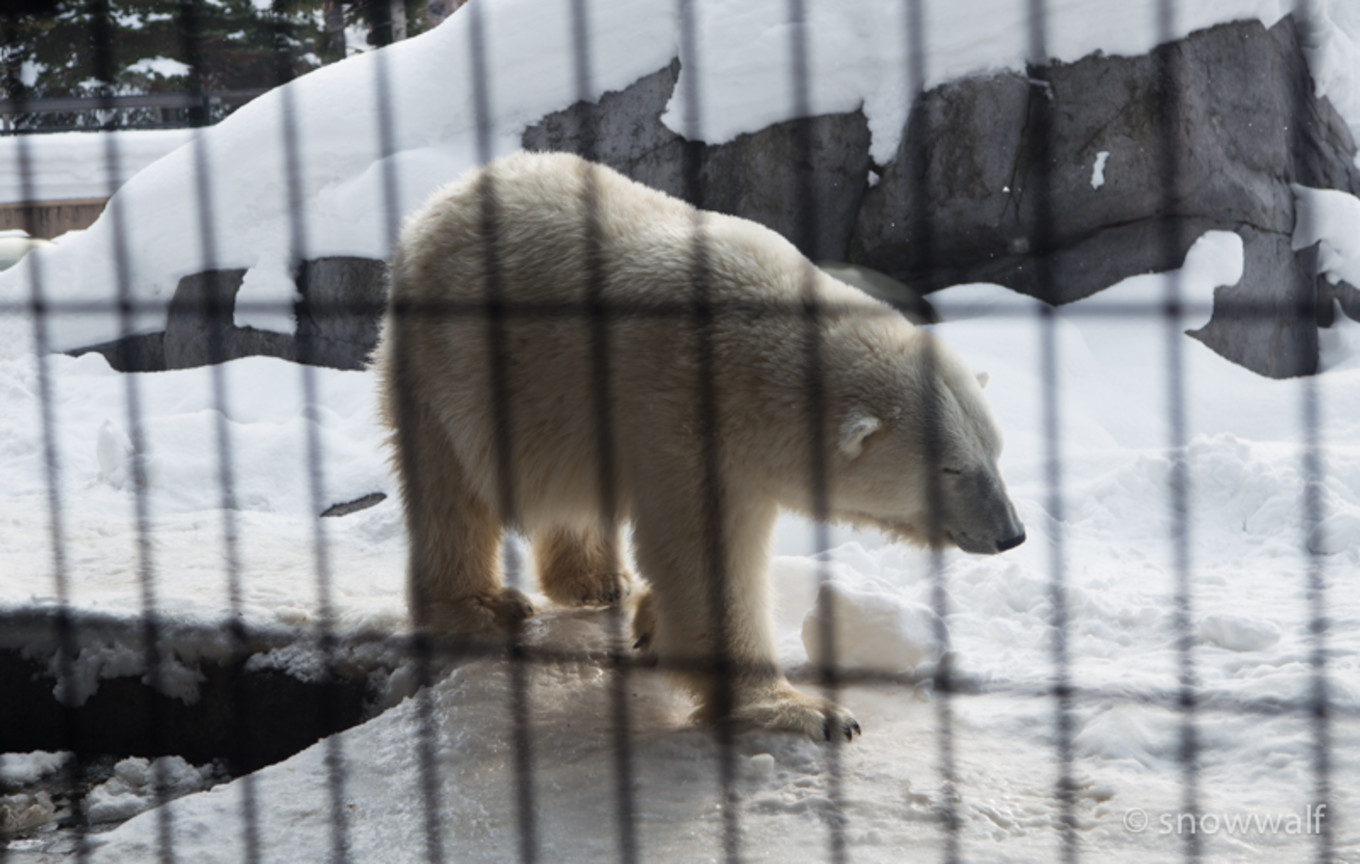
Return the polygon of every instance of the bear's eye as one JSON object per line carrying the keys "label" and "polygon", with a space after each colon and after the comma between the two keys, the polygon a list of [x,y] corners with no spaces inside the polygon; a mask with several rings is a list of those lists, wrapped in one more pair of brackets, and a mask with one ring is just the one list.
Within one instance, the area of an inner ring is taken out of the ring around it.
{"label": "bear's eye", "polygon": [[960,475],[963,473],[961,469],[954,468],[950,468],[946,467],[941,469],[943,473],[950,475]]}

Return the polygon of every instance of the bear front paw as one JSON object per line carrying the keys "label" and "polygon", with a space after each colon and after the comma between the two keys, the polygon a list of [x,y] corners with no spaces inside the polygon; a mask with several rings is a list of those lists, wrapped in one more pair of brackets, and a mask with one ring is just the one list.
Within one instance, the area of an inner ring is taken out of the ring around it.
{"label": "bear front paw", "polygon": [[737,695],[737,708],[731,713],[731,719],[741,725],[763,729],[801,733],[814,740],[830,742],[834,734],[849,741],[862,734],[860,724],[846,709],[828,700],[804,694],[785,683],[764,694]]}

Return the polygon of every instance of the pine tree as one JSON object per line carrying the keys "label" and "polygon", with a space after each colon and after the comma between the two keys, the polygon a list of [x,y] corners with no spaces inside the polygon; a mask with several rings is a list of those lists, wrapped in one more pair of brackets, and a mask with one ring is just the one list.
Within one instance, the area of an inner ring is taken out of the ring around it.
{"label": "pine tree", "polygon": [[[52,0],[47,8],[7,14],[0,18],[0,60],[5,94],[10,100],[157,93],[209,93],[230,90],[264,90],[345,56],[345,42],[334,33],[341,7],[335,0],[275,0],[263,9],[259,0]],[[346,22],[367,24],[373,45],[391,41],[387,0],[366,0],[343,9]],[[83,114],[35,114],[22,117],[17,127],[31,129],[102,125],[87,111]],[[154,110],[124,113],[116,125],[140,125],[161,120]],[[411,33],[419,29],[420,16],[412,16]],[[190,120],[197,123],[218,119],[201,116]],[[407,5],[412,12],[420,7],[414,0]]]}

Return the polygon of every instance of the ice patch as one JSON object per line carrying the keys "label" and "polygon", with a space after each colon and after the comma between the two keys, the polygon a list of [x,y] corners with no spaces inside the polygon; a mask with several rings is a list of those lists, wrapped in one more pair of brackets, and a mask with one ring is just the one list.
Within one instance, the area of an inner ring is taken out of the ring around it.
{"label": "ice patch", "polygon": [[763,753],[752,756],[746,763],[745,770],[746,779],[751,782],[763,782],[773,777],[776,764],[775,757],[769,753]]}
{"label": "ice patch", "polygon": [[1097,711],[1083,722],[1079,719],[1080,729],[1073,738],[1073,749],[1082,756],[1109,759],[1131,760],[1145,767],[1158,767],[1175,760],[1180,740],[1179,718],[1173,713],[1157,706],[1117,703]]}
{"label": "ice patch", "polygon": [[[802,639],[810,661],[815,665],[850,670],[929,675],[943,653],[936,635],[940,627],[940,620],[928,606],[906,600],[893,586],[864,579],[853,583],[832,578],[821,585],[816,606],[806,615],[802,627]],[[828,622],[832,628],[834,649],[827,645],[825,637]]]}
{"label": "ice patch", "polygon": [[1227,614],[1215,614],[1202,617],[1195,628],[1201,641],[1236,652],[1261,651],[1272,647],[1280,641],[1283,630],[1276,624],[1267,620]]}
{"label": "ice patch", "polygon": [[1308,539],[1308,549],[1315,554],[1326,555],[1335,555],[1350,549],[1360,547],[1360,516],[1353,512],[1339,512],[1324,518],[1310,533]]}

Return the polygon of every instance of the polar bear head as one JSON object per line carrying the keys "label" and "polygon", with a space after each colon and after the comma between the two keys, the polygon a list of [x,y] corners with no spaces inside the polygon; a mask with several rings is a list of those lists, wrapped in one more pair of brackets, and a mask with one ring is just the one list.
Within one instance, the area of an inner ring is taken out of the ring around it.
{"label": "polar bear head", "polygon": [[982,393],[988,376],[971,372],[956,355],[925,330],[891,321],[878,326],[859,324],[831,339],[828,359],[837,379],[828,419],[833,475],[828,497],[832,517],[878,527],[901,539],[937,547],[954,546],[973,554],[997,554],[1021,544],[1026,534],[997,467],[1003,439]]}

